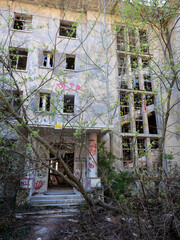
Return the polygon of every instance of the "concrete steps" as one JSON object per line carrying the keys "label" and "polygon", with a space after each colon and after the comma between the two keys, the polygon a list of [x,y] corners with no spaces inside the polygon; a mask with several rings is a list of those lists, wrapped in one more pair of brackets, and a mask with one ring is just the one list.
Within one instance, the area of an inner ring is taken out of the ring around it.
{"label": "concrete steps", "polygon": [[14,216],[18,219],[27,218],[27,217],[34,218],[52,218],[56,217],[54,218],[61,217],[72,217],[78,214],[79,212],[79,210],[77,209],[67,209],[67,208],[65,209],[48,210],[43,210],[39,211],[29,212],[18,213]]}
{"label": "concrete steps", "polygon": [[83,203],[85,203],[85,201],[83,197],[79,194],[61,194],[60,192],[59,196],[56,192],[56,194],[47,195],[43,194],[39,194],[32,196],[31,195],[30,204],[33,206],[38,206],[45,207],[54,206],[62,208],[68,208],[75,207],[82,204]]}

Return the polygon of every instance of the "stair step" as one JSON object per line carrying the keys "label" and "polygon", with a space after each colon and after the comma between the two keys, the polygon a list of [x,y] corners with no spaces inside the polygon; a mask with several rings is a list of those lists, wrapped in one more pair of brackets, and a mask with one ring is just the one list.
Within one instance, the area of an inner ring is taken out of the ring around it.
{"label": "stair step", "polygon": [[56,203],[57,204],[52,203],[54,204],[50,203],[52,204],[46,203],[47,204],[41,203],[39,203],[35,202],[31,204],[32,206],[37,207],[56,207],[69,209],[70,208],[76,207],[82,204],[83,203],[72,203],[70,204],[71,203],[66,204],[62,204]]}
{"label": "stair step", "polygon": [[38,199],[36,200],[43,199],[53,199],[51,200],[58,199],[82,199],[84,198],[80,195],[50,195],[38,194],[33,196],[30,198],[34,200]]}

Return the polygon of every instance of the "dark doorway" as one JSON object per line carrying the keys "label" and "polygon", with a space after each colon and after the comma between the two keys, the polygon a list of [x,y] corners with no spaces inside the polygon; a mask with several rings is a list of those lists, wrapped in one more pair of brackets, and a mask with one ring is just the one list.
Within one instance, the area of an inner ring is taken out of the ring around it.
{"label": "dark doorway", "polygon": [[[49,170],[48,188],[64,188],[69,187],[71,186],[67,183],[65,181],[58,173],[52,170]],[[68,166],[72,173],[74,172],[74,153],[65,153],[63,159]],[[51,166],[55,169],[61,172],[67,177],[67,176],[66,172],[61,163],[60,163],[56,160],[55,160],[53,155],[51,154],[50,153],[50,157],[52,160],[50,162]]]}

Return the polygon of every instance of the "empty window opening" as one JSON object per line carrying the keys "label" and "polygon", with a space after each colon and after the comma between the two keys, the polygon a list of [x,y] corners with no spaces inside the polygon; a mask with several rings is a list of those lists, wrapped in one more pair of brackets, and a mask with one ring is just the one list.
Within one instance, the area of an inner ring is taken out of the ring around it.
{"label": "empty window opening", "polygon": [[23,92],[19,92],[15,90],[5,90],[5,94],[6,98],[13,109],[14,111],[19,112],[20,112],[21,100]]}
{"label": "empty window opening", "polygon": [[22,49],[10,49],[9,51],[11,66],[12,68],[20,70],[26,70],[27,60],[28,52]]}
{"label": "empty window opening", "polygon": [[53,54],[48,52],[44,52],[43,55],[43,66],[46,67],[51,67],[49,68],[53,67]]}
{"label": "empty window opening", "polygon": [[141,108],[142,104],[142,96],[139,94],[134,94],[134,104],[135,110],[139,110]]}
{"label": "empty window opening", "polygon": [[74,70],[75,68],[75,56],[67,55],[66,56],[66,69],[70,69]]}
{"label": "empty window opening", "polygon": [[124,123],[122,126],[122,133],[130,133],[131,131],[131,127],[130,122],[126,122],[128,123]]}
{"label": "empty window opening", "polygon": [[121,80],[119,84],[120,84],[120,89],[128,89],[128,84],[126,80]]}
{"label": "empty window opening", "polygon": [[122,28],[118,31],[117,36],[117,50],[121,51],[125,51],[125,41],[124,28]]}
{"label": "empty window opening", "polygon": [[71,22],[67,21],[60,21],[60,36],[64,36],[69,37],[76,38],[76,30],[77,26],[76,23]]}
{"label": "empty window opening", "polygon": [[135,124],[136,122],[136,131],[139,133],[143,133],[143,121],[142,117],[138,117],[140,118],[136,119]]}
{"label": "empty window opening", "polygon": [[15,13],[14,20],[13,28],[17,30],[27,30],[27,31],[31,30],[32,26],[32,16],[30,16],[25,14],[21,14]]}
{"label": "empty window opening", "polygon": [[133,76],[133,89],[138,90],[140,90],[140,87],[139,80],[138,76]]}
{"label": "empty window opening", "polygon": [[146,106],[150,106],[150,105],[154,104],[154,95],[147,95],[146,98]]}
{"label": "empty window opening", "polygon": [[64,107],[63,112],[66,113],[74,113],[74,95],[64,95]]}
{"label": "empty window opening", "polygon": [[137,70],[138,66],[138,58],[136,57],[131,57],[131,71],[133,71]]}
{"label": "empty window opening", "polygon": [[50,111],[50,101],[51,97],[49,93],[40,93],[39,106],[39,110],[44,111]]}
{"label": "empty window opening", "polygon": [[148,40],[147,31],[143,30],[140,30],[139,33],[140,43],[141,51],[144,53],[148,54],[149,52]]}
{"label": "empty window opening", "polygon": [[151,112],[148,116],[148,118],[149,132],[151,134],[157,134],[157,128],[156,119],[155,112]]}
{"label": "empty window opening", "polygon": [[145,139],[139,138],[137,140],[137,145],[138,155],[140,158],[144,156],[146,152],[145,141]]}
{"label": "empty window opening", "polygon": [[142,68],[148,68],[149,67],[149,63],[150,59],[148,58],[142,58]]}
{"label": "empty window opening", "polygon": [[122,138],[122,142],[123,158],[123,166],[128,168],[131,166],[129,166],[132,162],[133,164],[133,149],[132,142],[132,138]]}
{"label": "empty window opening", "polygon": [[124,75],[126,72],[126,56],[124,56],[120,55],[119,57],[118,55],[118,76]]}
{"label": "empty window opening", "polygon": [[134,30],[131,30],[129,33],[129,47],[131,52],[135,52],[136,45],[136,41],[135,34]]}
{"label": "empty window opening", "polygon": [[157,139],[150,139],[151,149],[159,149],[159,140]]}
{"label": "empty window opening", "polygon": [[120,112],[122,116],[128,114],[129,112],[129,94],[123,93],[121,93],[120,96]]}
{"label": "empty window opening", "polygon": [[146,91],[152,91],[152,86],[151,75],[149,74],[144,74],[144,87]]}

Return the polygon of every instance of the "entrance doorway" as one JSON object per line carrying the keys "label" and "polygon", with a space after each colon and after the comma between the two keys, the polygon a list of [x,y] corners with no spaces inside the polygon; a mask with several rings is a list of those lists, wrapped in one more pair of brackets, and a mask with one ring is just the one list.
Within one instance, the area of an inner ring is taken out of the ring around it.
{"label": "entrance doorway", "polygon": [[[49,170],[48,188],[49,189],[60,189],[69,188],[71,187],[67,182],[66,184],[65,180],[54,171],[53,170]],[[73,174],[74,170],[74,153],[65,153],[63,159]],[[50,163],[53,168],[61,172],[67,177],[65,169],[63,167],[60,162],[52,160],[51,161]],[[53,158],[54,156],[53,157],[50,153],[50,158]]]}

